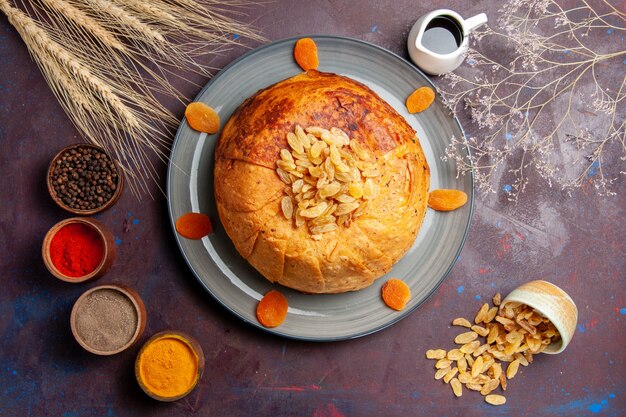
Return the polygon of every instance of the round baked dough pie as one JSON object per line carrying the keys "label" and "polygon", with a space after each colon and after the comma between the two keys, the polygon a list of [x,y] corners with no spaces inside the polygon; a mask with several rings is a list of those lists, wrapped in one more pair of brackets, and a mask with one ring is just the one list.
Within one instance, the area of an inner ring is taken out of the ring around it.
{"label": "round baked dough pie", "polygon": [[429,168],[415,132],[401,115],[365,85],[343,76],[311,70],[280,82],[256,93],[241,105],[224,126],[215,153],[215,194],[220,220],[238,252],[268,280],[307,293],[338,293],[364,288],[391,269],[413,244],[425,215],[429,186]]}

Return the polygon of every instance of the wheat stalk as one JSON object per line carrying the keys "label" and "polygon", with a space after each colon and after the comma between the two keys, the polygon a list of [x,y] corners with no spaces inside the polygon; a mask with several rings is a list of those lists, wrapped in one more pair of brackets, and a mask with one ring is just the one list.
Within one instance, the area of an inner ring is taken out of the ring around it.
{"label": "wheat stalk", "polygon": [[104,16],[105,22],[109,22],[120,25],[124,28],[128,28],[129,32],[153,45],[158,51],[158,47],[166,43],[165,37],[160,33],[131,13],[126,9],[106,0],[84,0],[83,4],[86,6],[89,5],[96,11]]}
{"label": "wheat stalk", "polygon": [[105,45],[115,50],[124,51],[125,47],[114,35],[104,28],[94,19],[81,10],[69,3],[57,0],[42,0],[43,4],[48,7],[57,19],[65,18],[75,24],[78,29],[94,35],[95,39],[99,40]]}
{"label": "wheat stalk", "polygon": [[121,0],[114,0],[115,3],[127,6],[129,8],[140,14],[150,22],[159,22],[164,25],[178,27],[179,29],[184,25],[175,17],[169,11],[164,4],[158,4],[157,2],[149,3],[138,0],[131,0],[127,1]]}
{"label": "wheat stalk", "polygon": [[[166,3],[158,2],[147,3],[141,0],[113,0],[119,4],[123,4],[144,17],[148,23],[153,22],[160,22],[165,28],[169,35],[173,35],[177,32],[183,32],[194,36],[201,40],[205,47],[208,45],[214,45],[222,43],[230,44],[234,42],[231,37],[230,39],[222,34],[217,34],[203,31],[195,27],[189,20],[185,21],[175,17],[172,13],[177,13],[176,9]],[[189,42],[189,39],[183,41]]]}
{"label": "wheat stalk", "polygon": [[[75,77],[80,82],[92,89],[112,110],[116,114],[123,118],[130,127],[136,128],[139,124],[131,110],[123,104],[117,95],[113,93],[110,87],[98,78],[92,75],[87,67],[80,65],[76,57],[50,38],[46,32],[23,12],[16,8],[7,8],[5,12],[10,22],[16,29],[23,39],[29,39],[29,45],[35,59],[43,66],[50,69],[51,74],[64,71]],[[6,0],[2,0],[0,6],[3,6]]]}
{"label": "wheat stalk", "polygon": [[233,33],[257,41],[262,39],[255,31],[225,16],[228,7],[238,11],[249,2],[238,0],[209,0],[203,4],[178,0],[155,0],[148,3],[138,0],[34,0],[19,7],[6,0],[0,0],[0,8],[21,37],[62,107],[86,140],[106,149],[118,163],[127,177],[132,192],[139,197],[145,193],[151,194],[151,183],[158,178],[158,168],[153,164],[154,156],[166,162],[174,130],[180,120],[156,98],[163,96],[173,97],[184,104],[189,101],[169,82],[172,77],[181,78],[180,74],[189,71],[209,75],[211,68],[197,62],[196,57],[202,54],[216,54],[233,44]]}
{"label": "wheat stalk", "polygon": [[[147,175],[152,175],[154,170],[145,160],[145,153],[139,152],[136,147],[125,148],[124,146],[130,135],[142,135],[146,130],[156,134],[153,128],[146,120],[142,120],[141,115],[122,102],[116,93],[100,79],[91,74],[88,68],[78,66],[77,59],[50,38],[44,30],[24,13],[16,8],[6,9],[8,19],[17,29],[23,39],[27,39],[33,56],[41,67],[55,94],[68,114],[74,115],[73,121],[77,128],[87,134],[87,138],[93,143],[105,147],[117,160],[121,161],[126,174],[135,184]],[[165,145],[165,138],[156,135],[150,140]],[[103,134],[113,134],[106,143],[101,140]],[[135,171],[126,169],[130,165],[137,167]],[[146,190],[147,185],[144,181],[140,186]],[[6,1],[0,0],[0,8]]]}

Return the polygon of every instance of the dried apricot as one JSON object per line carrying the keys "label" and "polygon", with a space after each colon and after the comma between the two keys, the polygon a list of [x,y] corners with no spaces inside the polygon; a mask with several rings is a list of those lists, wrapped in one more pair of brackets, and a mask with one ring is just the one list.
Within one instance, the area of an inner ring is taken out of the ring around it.
{"label": "dried apricot", "polygon": [[391,278],[382,286],[382,298],[386,305],[391,308],[399,311],[404,308],[410,299],[410,289],[407,284],[400,280],[395,278]]}
{"label": "dried apricot", "polygon": [[175,227],[177,232],[182,236],[189,239],[197,240],[211,233],[213,229],[210,218],[206,214],[189,212],[179,217],[176,221]]}
{"label": "dried apricot", "polygon": [[300,38],[296,43],[294,49],[294,56],[297,63],[305,72],[311,69],[317,69],[319,62],[317,50],[317,46],[314,40],[310,38]]}
{"label": "dried apricot", "polygon": [[285,296],[277,290],[269,290],[258,303],[256,312],[258,321],[265,327],[276,327],[283,323],[286,317],[288,309],[288,302]]}
{"label": "dried apricot", "polygon": [[408,97],[406,101],[406,105],[407,109],[411,114],[424,111],[434,102],[435,97],[435,93],[430,87],[424,86],[417,89]]}
{"label": "dried apricot", "polygon": [[467,195],[464,191],[449,189],[437,189],[429,192],[428,206],[433,209],[439,211],[450,211],[455,210],[463,206],[467,201]]}
{"label": "dried apricot", "polygon": [[192,102],[186,107],[185,116],[188,123],[192,129],[210,134],[216,133],[219,129],[220,125],[220,121],[218,113],[212,107],[200,102]]}

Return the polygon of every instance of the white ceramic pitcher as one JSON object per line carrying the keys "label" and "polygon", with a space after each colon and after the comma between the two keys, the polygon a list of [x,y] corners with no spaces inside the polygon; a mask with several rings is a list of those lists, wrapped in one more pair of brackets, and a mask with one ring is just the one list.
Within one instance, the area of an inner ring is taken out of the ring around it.
{"label": "white ceramic pitcher", "polygon": [[487,16],[483,13],[464,20],[458,13],[447,9],[439,9],[426,14],[416,21],[411,30],[408,37],[408,51],[412,61],[425,72],[432,75],[440,75],[453,71],[463,62],[464,56],[468,49],[468,35],[479,26],[487,22]]}

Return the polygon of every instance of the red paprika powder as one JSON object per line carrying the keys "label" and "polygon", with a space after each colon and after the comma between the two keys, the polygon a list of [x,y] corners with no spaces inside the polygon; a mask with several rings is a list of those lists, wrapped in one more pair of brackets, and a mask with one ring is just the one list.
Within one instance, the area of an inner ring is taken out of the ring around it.
{"label": "red paprika powder", "polygon": [[94,228],[82,223],[72,223],[63,227],[55,234],[50,243],[50,255],[52,262],[58,271],[67,276],[75,278],[82,277],[89,274],[95,270],[102,261],[104,254],[104,244],[103,240],[99,234]]}

